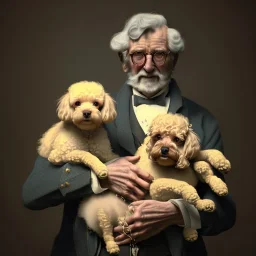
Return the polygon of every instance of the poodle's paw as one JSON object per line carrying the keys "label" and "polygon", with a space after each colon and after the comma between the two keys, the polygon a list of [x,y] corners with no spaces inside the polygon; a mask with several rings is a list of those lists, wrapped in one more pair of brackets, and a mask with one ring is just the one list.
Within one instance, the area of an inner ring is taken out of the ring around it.
{"label": "poodle's paw", "polygon": [[212,212],[215,210],[215,204],[212,200],[208,199],[201,199],[197,201],[195,205],[196,208],[201,211]]}
{"label": "poodle's paw", "polygon": [[104,164],[100,162],[98,162],[96,166],[96,164],[92,166],[92,168],[95,173],[99,179],[103,179],[107,178],[108,174],[107,166]]}
{"label": "poodle's paw", "polygon": [[209,161],[212,166],[216,169],[226,174],[230,171],[231,167],[231,165],[229,161],[230,160],[227,160],[221,153],[220,155],[213,157],[209,157]]}
{"label": "poodle's paw", "polygon": [[118,254],[120,251],[119,246],[115,243],[117,242],[112,241],[108,241],[106,244],[106,248],[109,253],[112,254]]}
{"label": "poodle's paw", "polygon": [[57,164],[62,164],[62,157],[58,155],[52,154],[48,157],[48,161],[52,163],[52,164],[59,165]]}
{"label": "poodle's paw", "polygon": [[103,179],[107,178],[108,174],[107,170],[100,170],[97,175],[99,179]]}
{"label": "poodle's paw", "polygon": [[191,228],[184,228],[183,231],[183,235],[185,239],[186,240],[190,242],[196,241],[198,237],[198,234],[196,230]]}
{"label": "poodle's paw", "polygon": [[228,193],[228,188],[226,184],[219,178],[215,176],[212,176],[209,181],[209,185],[214,192],[220,196],[226,196]]}

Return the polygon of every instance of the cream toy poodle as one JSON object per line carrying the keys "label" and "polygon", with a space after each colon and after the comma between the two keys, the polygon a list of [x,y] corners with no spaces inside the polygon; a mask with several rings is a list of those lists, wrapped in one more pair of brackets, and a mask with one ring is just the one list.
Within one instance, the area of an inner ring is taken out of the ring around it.
{"label": "cream toy poodle", "polygon": [[[140,155],[140,159],[137,164],[141,169],[150,173],[155,179],[150,188],[150,193],[147,199],[153,199],[163,201],[176,198],[182,198],[189,203],[194,205],[198,210],[211,212],[215,210],[215,205],[213,201],[206,199],[200,199],[195,188],[199,178],[202,182],[206,182],[216,194],[223,196],[227,194],[228,190],[226,185],[222,180],[215,176],[211,168],[210,164],[215,168],[225,173],[229,171],[231,167],[229,162],[219,150],[208,150],[200,151],[199,137],[193,131],[189,123],[187,118],[179,114],[164,114],[156,117],[151,124],[148,136],[145,138],[144,142],[137,151],[135,155]],[[122,225],[125,229],[125,218],[128,209],[127,204],[110,192],[107,192],[100,195],[93,196],[82,202],[79,211],[79,216],[84,218],[90,228],[103,237],[107,250],[110,254],[119,252],[119,246],[114,242],[113,231],[113,226]],[[197,231],[189,228],[184,228],[184,236],[186,240],[193,241],[197,239]],[[194,170],[189,166],[192,159],[194,161],[193,166]]]}
{"label": "cream toy poodle", "polygon": [[116,112],[113,99],[105,92],[103,87],[101,84],[94,82],[83,81],[71,85],[65,95],[60,98],[57,110],[58,116],[61,121],[52,126],[42,137],[39,141],[38,154],[46,158],[52,163],[57,165],[69,162],[78,163],[82,163],[91,168],[100,179],[107,178],[107,166],[102,163],[119,157],[112,152],[110,143],[106,132],[102,125],[104,123],[112,121],[116,116]]}

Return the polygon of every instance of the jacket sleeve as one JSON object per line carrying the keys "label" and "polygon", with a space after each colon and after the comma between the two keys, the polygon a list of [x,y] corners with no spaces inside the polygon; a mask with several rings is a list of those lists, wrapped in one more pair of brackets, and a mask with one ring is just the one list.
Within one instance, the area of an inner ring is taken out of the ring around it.
{"label": "jacket sleeve", "polygon": [[[231,197],[230,190],[228,195],[222,197],[215,194],[210,188],[207,184],[200,182],[197,188],[199,194],[201,198],[206,199],[210,199],[214,201],[217,209],[213,212],[207,212],[199,211],[200,216],[201,220],[201,229],[198,230],[200,234],[205,236],[216,235],[231,228],[235,224],[236,216],[236,207],[234,202]],[[203,121],[204,137],[201,144],[202,149],[217,149],[223,152],[223,145],[219,128],[218,124],[215,118],[211,114],[207,113],[204,117]],[[214,170],[215,175],[224,180],[223,176],[218,170]]]}
{"label": "jacket sleeve", "polygon": [[29,176],[25,182],[22,189],[22,195],[24,206],[30,209],[35,210],[45,209],[45,208],[58,205],[66,201],[80,198],[93,193],[91,187],[91,171],[83,165],[77,164],[72,164],[68,163],[61,166],[57,166],[52,164],[45,158],[38,156],[33,169]]}

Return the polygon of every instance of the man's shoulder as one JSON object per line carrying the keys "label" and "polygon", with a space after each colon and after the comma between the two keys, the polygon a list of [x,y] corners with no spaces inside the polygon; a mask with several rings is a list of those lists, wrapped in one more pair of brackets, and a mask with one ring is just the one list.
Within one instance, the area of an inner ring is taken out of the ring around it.
{"label": "man's shoulder", "polygon": [[205,119],[216,120],[215,116],[206,108],[202,106],[194,101],[185,97],[183,97],[183,106],[186,111],[188,111],[188,115],[191,117],[200,117]]}
{"label": "man's shoulder", "polygon": [[181,112],[181,114],[187,113],[186,114],[189,120],[192,125],[195,132],[199,137],[201,142],[201,148],[204,149],[214,148],[222,151],[223,147],[221,138],[219,125],[217,120],[213,114],[206,108],[200,105],[189,99],[185,98],[183,98],[183,108]]}

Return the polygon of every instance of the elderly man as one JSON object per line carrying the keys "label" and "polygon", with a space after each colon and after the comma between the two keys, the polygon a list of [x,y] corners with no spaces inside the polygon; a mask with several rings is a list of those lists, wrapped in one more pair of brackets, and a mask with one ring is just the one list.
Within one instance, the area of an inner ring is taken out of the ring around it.
{"label": "elderly man", "polygon": [[[219,197],[215,194],[204,184],[200,183],[197,187],[198,192],[202,198],[208,198],[214,201],[217,209],[214,213],[198,212],[193,206],[186,204],[182,199],[163,202],[151,200],[143,200],[148,190],[153,177],[146,174],[134,165],[139,158],[133,156],[145,137],[151,120],[159,113],[180,113],[188,117],[195,131],[199,135],[203,149],[217,149],[222,150],[222,141],[217,123],[213,116],[205,109],[193,102],[183,97],[175,81],[171,76],[180,52],[184,50],[184,43],[178,31],[168,28],[164,17],[156,14],[137,14],[127,22],[122,32],[116,34],[111,40],[111,48],[119,54],[124,72],[128,73],[128,80],[121,88],[116,97],[118,116],[114,122],[106,126],[113,149],[121,157],[117,160],[108,164],[108,179],[99,181],[88,169],[83,166],[68,163],[60,167],[53,166],[44,158],[38,157],[34,168],[23,188],[23,196],[25,205],[31,209],[42,209],[64,203],[63,221],[59,234],[56,238],[52,252],[52,256],[85,255],[108,255],[103,241],[93,232],[87,228],[83,220],[77,217],[77,209],[81,198],[88,196],[93,193],[99,193],[106,189],[110,190],[129,201],[134,201],[134,215],[128,218],[127,222],[140,251],[130,250],[130,238],[122,233],[122,227],[115,227],[114,231],[118,234],[115,238],[121,248],[120,255],[154,255],[158,254],[163,256],[196,255],[207,255],[201,235],[216,235],[232,227],[235,221],[235,206],[230,196]],[[199,239],[193,243],[185,241],[182,234],[183,226],[195,228],[199,231]],[[70,186],[63,189],[59,188],[60,182],[69,181]],[[67,169],[72,171],[67,173]]]}

